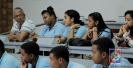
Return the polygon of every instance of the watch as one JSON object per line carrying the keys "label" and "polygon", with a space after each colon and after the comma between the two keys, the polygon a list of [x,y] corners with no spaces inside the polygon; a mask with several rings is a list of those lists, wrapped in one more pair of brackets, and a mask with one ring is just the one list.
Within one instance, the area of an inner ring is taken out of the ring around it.
{"label": "watch", "polygon": [[93,32],[97,32],[97,29],[95,28],[93,28]]}
{"label": "watch", "polygon": [[72,26],[69,28],[74,29],[74,27]]}

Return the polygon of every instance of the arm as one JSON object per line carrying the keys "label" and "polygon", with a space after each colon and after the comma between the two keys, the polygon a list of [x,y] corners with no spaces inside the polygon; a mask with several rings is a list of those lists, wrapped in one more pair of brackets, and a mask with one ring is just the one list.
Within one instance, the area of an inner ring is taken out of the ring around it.
{"label": "arm", "polygon": [[97,28],[95,26],[93,29],[93,40],[92,38],[93,41],[97,39],[98,39],[98,35]]}
{"label": "arm", "polygon": [[16,40],[18,40],[20,42],[24,41],[27,36],[31,33],[35,31],[36,28],[34,23],[32,22],[34,21],[28,21],[24,23],[23,24],[20,31],[21,31],[20,35],[16,36],[15,35]]}
{"label": "arm", "polygon": [[68,39],[75,38],[74,33],[75,28],[74,27],[70,27],[70,32],[68,38]]}
{"label": "arm", "polygon": [[9,32],[11,33],[7,35],[7,36],[9,40],[13,40],[14,33],[13,32]]}
{"label": "arm", "polygon": [[86,39],[84,40],[88,39],[92,39],[93,31],[92,29],[88,29],[88,30],[82,38],[82,39]]}
{"label": "arm", "polygon": [[76,26],[75,28],[77,29],[76,35],[74,32],[76,30],[73,28],[71,28],[68,39],[75,38],[82,38],[86,32],[86,28],[82,26],[80,26],[79,28],[78,26],[78,30]]}
{"label": "arm", "polygon": [[123,34],[124,41],[131,47],[133,47],[133,37],[128,34],[128,32],[127,32]]}
{"label": "arm", "polygon": [[14,35],[14,38],[20,42],[21,42],[25,40],[26,36],[28,36],[28,32],[25,31],[21,31],[20,35]]}
{"label": "arm", "polygon": [[86,40],[88,37],[88,32],[86,32],[84,36],[81,38]]}
{"label": "arm", "polygon": [[56,38],[57,45],[58,44],[64,43],[67,39],[67,38],[63,36],[60,38]]}
{"label": "arm", "polygon": [[60,37],[62,38],[58,38],[56,39],[58,44],[64,43],[67,39],[69,31],[68,32],[69,28],[70,27],[67,27],[64,32],[62,36]]}

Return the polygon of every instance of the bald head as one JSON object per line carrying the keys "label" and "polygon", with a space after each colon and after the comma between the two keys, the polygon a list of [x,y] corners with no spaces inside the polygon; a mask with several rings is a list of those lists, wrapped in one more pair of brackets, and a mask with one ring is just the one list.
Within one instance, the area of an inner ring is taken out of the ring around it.
{"label": "bald head", "polygon": [[23,13],[24,15],[24,12],[22,8],[18,7],[17,6],[14,10],[14,12],[17,10]]}

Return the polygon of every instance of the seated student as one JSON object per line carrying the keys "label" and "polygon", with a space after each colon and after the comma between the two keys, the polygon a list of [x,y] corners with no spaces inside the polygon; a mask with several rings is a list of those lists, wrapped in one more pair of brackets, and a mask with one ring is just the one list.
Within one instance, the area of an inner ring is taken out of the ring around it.
{"label": "seated student", "polygon": [[110,57],[109,50],[110,49],[115,49],[115,47],[111,39],[107,38],[100,38],[98,39],[93,42],[92,49],[92,58],[95,64],[91,67],[93,68],[132,68],[133,66],[131,67],[131,65],[129,61],[124,58],[120,56],[118,59],[120,59],[120,63],[110,63],[109,59],[110,60],[109,56],[110,58],[112,55]]}
{"label": "seated student", "polygon": [[33,32],[30,36],[31,39],[41,37],[46,37],[59,38],[61,37],[65,29],[65,26],[56,20],[57,18],[53,8],[50,6],[46,9],[48,10],[43,10],[41,14],[42,14],[43,19],[45,23],[44,27],[42,29],[38,35],[34,33]]}
{"label": "seated student", "polygon": [[85,24],[80,20],[80,16],[79,13],[75,10],[67,10],[64,15],[64,20],[63,20],[65,24],[67,27],[63,34],[64,35],[60,38],[58,38],[57,42],[58,44],[63,43],[64,43],[68,40],[72,38],[82,38],[82,36],[86,33],[86,29],[83,25]]}
{"label": "seated student", "polygon": [[[121,46],[121,45],[124,46],[133,48],[133,10],[129,10],[125,12],[125,17],[126,23],[120,27],[120,29],[117,35],[117,37],[116,35],[113,39],[115,42],[117,44]],[[133,63],[133,59],[129,59],[130,62]]]}
{"label": "seated student", "polygon": [[53,48],[52,49],[50,52],[50,64],[52,68],[87,68],[81,64],[70,61],[69,60],[69,52],[66,47],[62,46],[57,46]]}
{"label": "seated student", "polygon": [[94,13],[89,14],[88,19],[88,30],[84,36],[83,35],[82,39],[88,39],[89,41],[89,39],[93,41],[94,40],[99,38],[106,37],[111,39],[113,36],[113,35],[112,31],[108,28],[103,19],[101,14],[97,12],[92,12]]}
{"label": "seated student", "polygon": [[[37,43],[33,42],[28,42],[23,44],[22,45],[20,50],[21,54],[21,68],[51,68],[48,62],[49,62],[49,58],[40,58],[38,54],[39,52],[39,47]],[[29,65],[27,64],[30,63]]]}
{"label": "seated student", "polygon": [[33,32],[35,29],[35,24],[33,23],[34,22],[26,18],[24,12],[21,8],[17,7],[18,8],[15,8],[13,12],[14,12],[13,15],[14,15],[13,18],[14,18],[16,22],[13,24],[10,34],[8,36],[9,40],[12,41],[16,41],[16,40],[20,42],[22,42],[29,37],[29,34]]}
{"label": "seated student", "polygon": [[18,65],[20,65],[18,60],[14,57],[6,52],[4,47],[4,43],[0,40],[0,68],[20,68],[20,66]]}

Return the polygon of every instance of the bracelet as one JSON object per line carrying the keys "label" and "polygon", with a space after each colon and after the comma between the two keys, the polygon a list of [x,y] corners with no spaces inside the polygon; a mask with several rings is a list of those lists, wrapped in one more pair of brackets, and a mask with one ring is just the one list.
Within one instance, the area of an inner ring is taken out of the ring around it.
{"label": "bracelet", "polygon": [[93,32],[97,32],[97,29],[93,29]]}
{"label": "bracelet", "polygon": [[74,27],[72,26],[69,28],[74,29]]}

